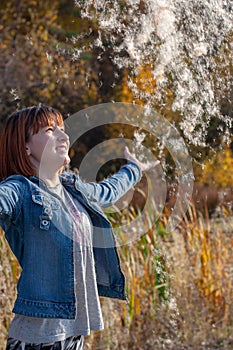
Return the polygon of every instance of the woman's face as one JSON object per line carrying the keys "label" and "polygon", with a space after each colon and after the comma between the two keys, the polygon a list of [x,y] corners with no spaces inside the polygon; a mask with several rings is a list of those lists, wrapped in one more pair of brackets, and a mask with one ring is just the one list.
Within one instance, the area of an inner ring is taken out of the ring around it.
{"label": "woman's face", "polygon": [[69,158],[68,154],[69,148],[69,139],[68,135],[64,132],[64,125],[58,126],[55,122],[53,126],[47,126],[40,129],[39,132],[31,136],[29,141],[26,146],[26,149],[31,161],[38,171],[40,167],[44,166],[48,167],[54,170],[59,170],[61,167],[69,162]]}

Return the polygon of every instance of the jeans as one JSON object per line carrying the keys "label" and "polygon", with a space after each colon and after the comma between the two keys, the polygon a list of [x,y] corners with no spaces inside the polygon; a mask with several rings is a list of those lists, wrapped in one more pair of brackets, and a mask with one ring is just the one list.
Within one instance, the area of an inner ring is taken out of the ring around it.
{"label": "jeans", "polygon": [[6,349],[7,350],[82,350],[83,348],[84,336],[72,336],[63,341],[59,341],[52,343],[34,344],[30,343],[25,343],[18,340],[16,340],[12,338],[8,338]]}

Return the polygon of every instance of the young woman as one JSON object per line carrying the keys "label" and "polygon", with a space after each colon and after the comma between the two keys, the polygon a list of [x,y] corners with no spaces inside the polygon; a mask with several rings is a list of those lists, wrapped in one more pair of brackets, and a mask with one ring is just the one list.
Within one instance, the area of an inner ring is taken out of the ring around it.
{"label": "young woman", "polygon": [[125,299],[125,282],[122,274],[110,224],[100,207],[110,206],[140,179],[143,166],[126,150],[127,157],[133,161],[122,167],[118,173],[97,184],[82,182],[77,175],[61,172],[68,161],[69,139],[65,132],[62,116],[57,110],[46,106],[34,106],[16,112],[8,118],[2,130],[0,141],[0,224],[4,231],[6,238],[22,269],[21,275],[17,286],[17,297],[13,308],[14,316],[9,332],[6,350],[73,349],[82,349],[84,336],[89,334],[91,330],[102,330],[103,324],[99,296]]}

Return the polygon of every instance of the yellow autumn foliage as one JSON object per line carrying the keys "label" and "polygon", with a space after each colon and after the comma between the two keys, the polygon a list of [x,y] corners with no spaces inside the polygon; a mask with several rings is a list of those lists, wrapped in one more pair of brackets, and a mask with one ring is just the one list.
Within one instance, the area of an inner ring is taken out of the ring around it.
{"label": "yellow autumn foliage", "polygon": [[210,160],[206,162],[202,176],[200,180],[201,183],[217,187],[220,188],[229,188],[233,186],[233,158],[232,151],[229,149],[231,148],[227,148],[222,151],[216,154],[217,155]]}
{"label": "yellow autumn foliage", "polygon": [[[123,73],[121,84],[116,90],[116,99],[122,102],[127,102],[129,103],[133,101],[138,104],[142,105],[145,101],[144,100],[146,96],[151,96],[155,93],[156,89],[156,81],[154,77],[152,72],[153,68],[152,64],[142,64],[137,73],[130,82],[129,79],[129,72],[125,69]],[[140,99],[139,97],[140,94]]]}

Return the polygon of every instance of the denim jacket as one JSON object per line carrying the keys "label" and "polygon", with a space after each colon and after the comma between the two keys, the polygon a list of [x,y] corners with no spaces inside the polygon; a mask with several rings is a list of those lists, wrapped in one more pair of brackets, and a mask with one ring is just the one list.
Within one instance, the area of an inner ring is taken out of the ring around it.
{"label": "denim jacket", "polygon": [[[0,224],[5,232],[6,238],[22,269],[17,288],[17,296],[13,310],[14,313],[34,317],[75,319],[76,305],[74,286],[74,267],[73,246],[74,224],[69,211],[59,197],[49,191],[44,182],[34,176],[27,178],[21,175],[12,175],[0,183]],[[78,176],[71,173],[63,173],[60,177],[62,184],[70,194],[84,205],[91,219],[93,227],[93,251],[95,263],[97,283],[99,295],[113,298],[126,299],[124,276],[120,268],[119,259],[111,226],[101,208],[110,206],[141,178],[141,171],[137,165],[131,162],[121,168],[119,172],[99,183],[84,183]]]}

